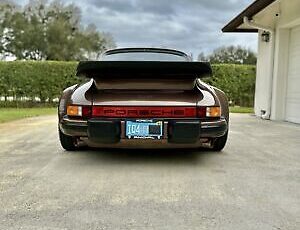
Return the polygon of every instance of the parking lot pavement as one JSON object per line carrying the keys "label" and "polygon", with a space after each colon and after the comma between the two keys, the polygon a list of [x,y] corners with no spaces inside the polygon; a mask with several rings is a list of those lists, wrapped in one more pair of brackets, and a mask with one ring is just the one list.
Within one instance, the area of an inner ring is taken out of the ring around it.
{"label": "parking lot pavement", "polygon": [[84,150],[73,153],[63,151],[58,142],[56,116],[33,118],[0,125],[0,229],[152,229],[265,229],[300,229],[300,126],[283,122],[264,121],[248,115],[232,114],[229,141],[223,153],[203,151],[173,150],[164,151],[126,150]]}

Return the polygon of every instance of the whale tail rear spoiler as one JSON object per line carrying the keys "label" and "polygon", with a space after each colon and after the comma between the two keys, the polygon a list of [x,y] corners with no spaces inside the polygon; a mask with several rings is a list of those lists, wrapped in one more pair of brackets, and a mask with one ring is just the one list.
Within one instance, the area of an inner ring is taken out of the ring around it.
{"label": "whale tail rear spoiler", "polygon": [[192,80],[198,78],[208,77],[208,76],[212,75],[212,70],[210,64],[206,62],[170,62],[148,61],[83,61],[78,64],[76,76],[83,76],[100,80],[111,79],[128,79],[126,78],[135,79],[162,79],[160,78],[169,79],[187,79]]}

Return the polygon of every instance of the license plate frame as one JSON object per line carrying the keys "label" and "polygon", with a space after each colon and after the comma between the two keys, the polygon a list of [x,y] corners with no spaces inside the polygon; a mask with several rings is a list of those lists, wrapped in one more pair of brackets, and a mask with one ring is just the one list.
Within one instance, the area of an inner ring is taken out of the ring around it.
{"label": "license plate frame", "polygon": [[159,140],[163,138],[164,123],[162,120],[158,120],[146,119],[148,120],[142,119],[138,119],[134,120],[126,120],[125,123],[125,135],[126,139],[150,139]]}

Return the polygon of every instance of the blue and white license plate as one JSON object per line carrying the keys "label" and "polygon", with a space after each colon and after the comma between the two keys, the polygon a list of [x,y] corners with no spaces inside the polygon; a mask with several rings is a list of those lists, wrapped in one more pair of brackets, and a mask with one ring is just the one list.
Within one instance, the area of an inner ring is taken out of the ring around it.
{"label": "blue and white license plate", "polygon": [[126,137],[130,139],[161,139],[163,135],[163,123],[162,121],[142,120],[128,121],[130,120],[126,121]]}

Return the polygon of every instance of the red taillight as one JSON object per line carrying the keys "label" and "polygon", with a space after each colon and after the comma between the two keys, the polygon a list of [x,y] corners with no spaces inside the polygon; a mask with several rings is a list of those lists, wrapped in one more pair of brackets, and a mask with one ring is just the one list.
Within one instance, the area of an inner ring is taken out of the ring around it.
{"label": "red taillight", "polygon": [[123,107],[119,106],[120,107],[108,106],[93,106],[92,113],[92,117],[100,117],[123,118],[123,117],[130,118],[197,118],[197,112],[196,107],[169,107],[171,106],[163,107],[142,107],[144,106],[139,107],[135,107],[127,106]]}
{"label": "red taillight", "polygon": [[208,107],[204,106],[196,107],[167,106],[156,106],[150,107],[138,106],[140,107],[134,106],[92,106],[70,105],[67,109],[67,114],[70,116],[87,118],[94,117],[99,117],[122,118],[216,118],[221,116],[221,110],[219,106],[213,107]]}
{"label": "red taillight", "polygon": [[86,118],[90,118],[92,114],[92,110],[91,106],[83,106],[82,109],[82,117]]}
{"label": "red taillight", "polygon": [[200,118],[205,118],[206,116],[206,107],[202,106],[204,107],[198,107],[197,110],[197,117]]}

